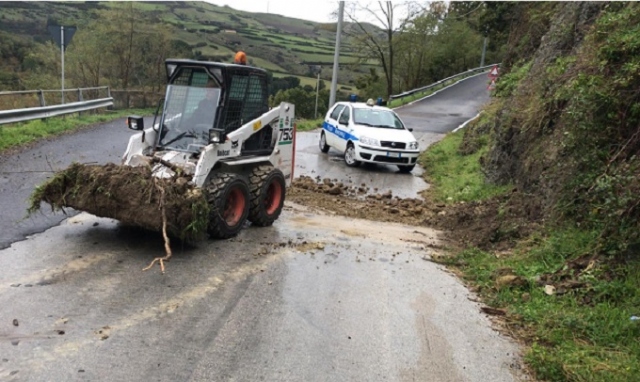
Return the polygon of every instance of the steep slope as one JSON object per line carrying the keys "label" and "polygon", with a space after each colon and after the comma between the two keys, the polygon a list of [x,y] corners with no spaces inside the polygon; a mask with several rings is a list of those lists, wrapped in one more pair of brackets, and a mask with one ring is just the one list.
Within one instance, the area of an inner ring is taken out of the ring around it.
{"label": "steep slope", "polygon": [[[639,190],[640,162],[637,156],[640,145],[640,108],[637,103],[640,92],[640,65],[637,57],[640,52],[640,6],[636,3],[565,2],[523,13],[520,22],[511,32],[513,36],[524,36],[537,48],[527,55],[518,47],[522,40],[512,38],[511,53],[498,84],[495,98],[480,121],[466,135],[465,147],[473,152],[474,140],[486,134],[491,136],[491,147],[482,160],[489,181],[501,184],[510,183],[534,200],[544,217],[562,219],[569,218],[601,232],[601,250],[605,253],[624,253],[638,244]],[[531,40],[534,36],[521,33],[546,17],[549,28],[536,42]]]}

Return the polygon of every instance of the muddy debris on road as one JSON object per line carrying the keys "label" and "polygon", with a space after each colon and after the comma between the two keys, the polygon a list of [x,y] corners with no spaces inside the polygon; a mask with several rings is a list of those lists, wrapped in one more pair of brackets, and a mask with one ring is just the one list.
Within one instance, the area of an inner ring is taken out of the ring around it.
{"label": "muddy debris on road", "polygon": [[208,212],[208,204],[202,191],[189,184],[188,176],[177,174],[170,178],[158,178],[154,176],[150,166],[131,167],[112,164],[100,165],[87,165],[75,163],[66,169],[58,172],[44,184],[36,188],[31,197],[30,213],[37,211],[42,202],[47,202],[55,211],[67,208],[88,212],[99,217],[113,218],[123,223],[156,231],[162,231],[164,227],[169,234],[187,240],[198,240],[203,238],[206,231]]}
{"label": "muddy debris on road", "polygon": [[367,194],[370,188],[365,185],[348,185],[325,178],[320,180],[305,176],[295,178],[288,192],[288,199],[299,204],[328,211],[334,212],[340,215],[355,218],[419,225],[424,221],[424,201],[417,198],[410,198],[402,199],[394,197],[391,190],[376,194]]}
{"label": "muddy debris on road", "polygon": [[[408,225],[427,226],[442,230],[447,238],[454,244],[479,247],[483,249],[502,250],[509,249],[517,239],[524,237],[534,229],[541,217],[535,198],[516,192],[480,202],[441,203],[432,201],[427,193],[424,198],[399,198],[390,190],[378,193],[369,193],[370,189],[365,185],[348,185],[329,179],[312,178],[307,176],[301,176],[293,181],[288,193],[288,200],[313,208],[334,213],[341,216],[378,221],[399,223]],[[524,216],[520,211],[529,211]]]}

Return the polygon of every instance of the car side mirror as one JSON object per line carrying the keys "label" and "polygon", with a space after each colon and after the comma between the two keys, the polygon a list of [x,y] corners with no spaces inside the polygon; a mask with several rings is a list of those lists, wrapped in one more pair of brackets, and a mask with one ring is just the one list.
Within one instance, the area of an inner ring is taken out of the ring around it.
{"label": "car side mirror", "polygon": [[129,129],[138,131],[143,130],[144,130],[144,124],[143,117],[135,115],[130,115],[132,116],[128,116],[126,122]]}
{"label": "car side mirror", "polygon": [[412,131],[415,129],[411,128],[406,129],[410,132],[414,132]]}
{"label": "car side mirror", "polygon": [[209,129],[209,138],[208,140],[209,144],[216,143],[221,143],[225,142],[226,138],[226,134],[225,130],[221,129]]}

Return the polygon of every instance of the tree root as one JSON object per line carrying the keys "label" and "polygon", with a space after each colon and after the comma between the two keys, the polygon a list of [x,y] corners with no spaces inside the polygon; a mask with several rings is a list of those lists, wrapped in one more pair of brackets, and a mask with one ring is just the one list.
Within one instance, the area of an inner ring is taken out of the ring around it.
{"label": "tree root", "polygon": [[165,206],[165,193],[163,188],[159,186],[156,181],[156,186],[161,193],[160,206],[161,211],[162,215],[162,232],[164,240],[164,244],[166,256],[162,257],[157,257],[146,267],[142,270],[145,271],[151,269],[157,261],[160,265],[162,275],[165,273],[165,269],[164,262],[166,261],[168,262],[172,256],[172,252],[170,246],[170,240],[167,234],[167,222]]}

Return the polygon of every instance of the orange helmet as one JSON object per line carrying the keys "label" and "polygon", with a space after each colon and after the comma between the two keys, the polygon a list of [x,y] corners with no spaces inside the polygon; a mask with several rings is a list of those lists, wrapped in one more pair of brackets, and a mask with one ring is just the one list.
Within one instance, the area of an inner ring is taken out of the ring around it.
{"label": "orange helmet", "polygon": [[247,64],[247,60],[246,55],[243,51],[238,51],[235,56],[234,61],[235,64],[245,65]]}

